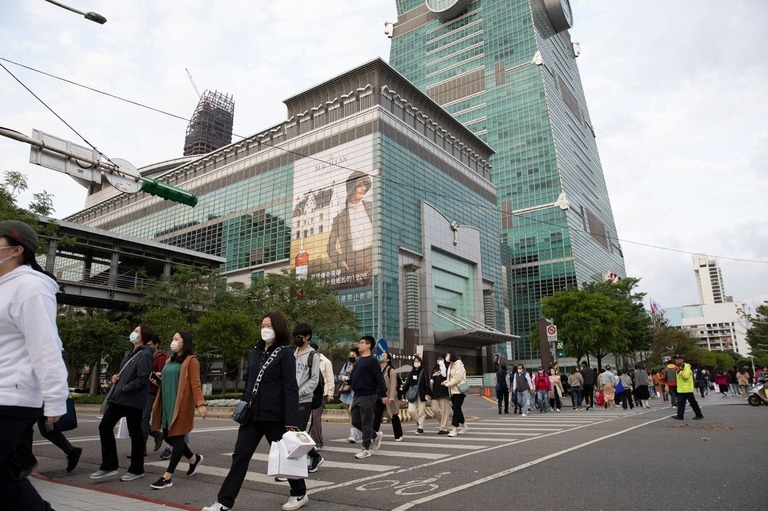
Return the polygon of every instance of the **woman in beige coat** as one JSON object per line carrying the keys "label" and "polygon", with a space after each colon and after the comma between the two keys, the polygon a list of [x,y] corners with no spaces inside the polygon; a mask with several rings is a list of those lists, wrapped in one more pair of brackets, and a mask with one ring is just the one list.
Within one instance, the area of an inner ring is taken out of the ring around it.
{"label": "woman in beige coat", "polygon": [[152,412],[152,430],[162,430],[165,441],[172,445],[172,453],[167,470],[161,478],[150,486],[155,489],[171,488],[174,471],[183,454],[189,461],[188,477],[193,475],[204,458],[200,453],[193,454],[184,440],[185,435],[193,430],[194,422],[194,412],[196,408],[203,419],[207,416],[207,412],[201,386],[199,362],[193,353],[192,334],[184,331],[174,333],[170,348],[173,352],[159,376],[161,381]]}
{"label": "woman in beige coat", "polygon": [[459,385],[466,383],[466,371],[462,362],[453,351],[445,353],[445,362],[451,364],[448,368],[446,380],[441,383],[441,385],[447,387],[449,391],[453,413],[452,422],[452,429],[447,436],[454,437],[458,434],[463,434],[470,429],[466,426],[462,408],[465,396],[458,388]]}
{"label": "woman in beige coat", "polygon": [[387,396],[389,400],[387,404],[383,404],[378,400],[375,408],[373,429],[377,436],[379,431],[383,414],[385,410],[390,418],[393,430],[395,441],[402,442],[403,432],[401,422],[399,416],[399,402],[397,398],[398,377],[392,366],[392,358],[390,353],[384,352],[378,357],[385,382],[387,386]]}

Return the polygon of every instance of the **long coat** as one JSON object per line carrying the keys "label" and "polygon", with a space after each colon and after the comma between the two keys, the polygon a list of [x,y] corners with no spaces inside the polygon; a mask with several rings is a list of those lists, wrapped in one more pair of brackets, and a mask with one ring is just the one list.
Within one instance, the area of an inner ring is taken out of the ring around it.
{"label": "long coat", "polygon": [[[182,363],[178,389],[170,428],[168,432],[168,436],[180,436],[192,431],[194,424],[194,415],[196,407],[205,405],[200,378],[200,363],[194,355],[188,355]],[[153,405],[152,416],[152,430],[157,431],[161,429],[163,395],[161,385]]]}

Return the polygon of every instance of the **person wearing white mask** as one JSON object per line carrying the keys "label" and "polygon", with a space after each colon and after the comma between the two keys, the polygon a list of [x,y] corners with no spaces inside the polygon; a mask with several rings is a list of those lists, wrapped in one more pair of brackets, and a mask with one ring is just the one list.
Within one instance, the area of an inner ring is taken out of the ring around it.
{"label": "person wearing white mask", "polygon": [[[285,320],[281,314],[272,311],[261,319],[261,339],[253,349],[248,364],[248,380],[242,400],[252,400],[248,422],[239,427],[230,469],[218,493],[217,501],[202,511],[229,511],[233,506],[248,472],[250,461],[263,436],[270,443],[281,440],[283,434],[288,430],[297,430],[298,420],[299,396],[294,352],[286,346],[290,343],[290,334]],[[308,503],[305,479],[288,479],[291,497],[282,507],[282,511],[295,511]],[[259,375],[260,380],[256,386]]]}
{"label": "person wearing white mask", "polygon": [[152,370],[152,349],[145,343],[156,336],[152,328],[146,325],[140,324],[131,333],[128,338],[133,348],[126,352],[118,373],[111,378],[112,386],[105,399],[106,405],[99,427],[99,432],[101,443],[102,459],[99,470],[91,474],[90,479],[97,480],[117,475],[119,465],[115,438],[113,430],[119,420],[125,416],[131,443],[131,462],[127,472],[120,479],[125,482],[136,480],[144,476],[144,452],[145,444],[141,424],[144,409],[146,405],[149,388],[149,377]]}
{"label": "person wearing white mask", "polygon": [[150,486],[155,489],[165,489],[173,486],[173,475],[182,454],[190,461],[187,476],[193,476],[204,457],[199,453],[193,454],[185,441],[185,435],[191,432],[194,426],[194,413],[196,408],[203,420],[208,416],[200,378],[200,364],[193,352],[193,335],[186,331],[179,331],[174,334],[170,347],[173,353],[161,372],[161,381],[156,399],[153,404],[152,417],[152,430],[162,430],[164,439],[173,447],[169,464],[163,476]]}
{"label": "person wearing white mask", "polygon": [[455,352],[446,352],[445,357],[446,363],[450,363],[447,378],[441,385],[447,387],[449,391],[453,413],[452,420],[452,428],[448,435],[452,437],[465,433],[470,429],[466,426],[462,408],[465,396],[459,389],[458,385],[466,382],[466,371],[462,362],[457,356]]}
{"label": "person wearing white mask", "polygon": [[439,421],[439,428],[437,434],[441,435],[445,435],[449,434],[448,423],[450,417],[451,407],[449,393],[447,387],[441,385],[447,378],[447,369],[443,355],[438,355],[436,363],[429,381],[429,393],[431,397],[431,405],[434,412]]}
{"label": "person wearing white mask", "polygon": [[6,220],[0,222],[0,433],[0,500],[3,509],[50,509],[49,504],[42,499],[22,471],[15,453],[20,441],[42,413],[48,426],[54,423],[66,413],[67,385],[67,371],[62,358],[62,345],[56,326],[56,295],[58,288],[55,279],[41,268],[34,257],[39,244],[38,236],[30,226],[20,221]]}
{"label": "person wearing white mask", "polygon": [[[416,354],[413,361],[413,367],[408,379],[403,389],[404,394],[407,396],[409,414],[416,418],[417,426],[416,435],[424,434],[424,424],[426,417],[426,402],[429,395],[426,371],[422,366],[422,359]],[[415,388],[415,390],[410,389]]]}

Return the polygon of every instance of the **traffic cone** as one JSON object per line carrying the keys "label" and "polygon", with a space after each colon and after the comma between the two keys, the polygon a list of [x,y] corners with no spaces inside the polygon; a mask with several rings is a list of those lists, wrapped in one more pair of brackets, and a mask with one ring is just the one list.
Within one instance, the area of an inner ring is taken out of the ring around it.
{"label": "traffic cone", "polygon": [[484,391],[483,393],[484,397],[491,397],[491,392],[489,387],[484,387]]}

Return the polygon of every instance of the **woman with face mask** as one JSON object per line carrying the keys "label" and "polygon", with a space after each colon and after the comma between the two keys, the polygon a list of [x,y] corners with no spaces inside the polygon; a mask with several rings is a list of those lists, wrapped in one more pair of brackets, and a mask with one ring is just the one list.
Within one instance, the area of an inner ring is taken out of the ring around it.
{"label": "woman with face mask", "polygon": [[347,360],[342,367],[338,376],[339,399],[348,414],[350,429],[350,433],[347,439],[348,443],[356,443],[356,441],[362,439],[362,432],[353,426],[351,420],[351,405],[354,397],[354,393],[351,388],[350,379],[351,373],[355,363],[359,357],[359,348],[353,347],[349,352]]}
{"label": "woman with face mask", "polygon": [[200,365],[193,351],[193,336],[190,332],[179,331],[174,334],[170,347],[173,353],[161,372],[161,381],[152,412],[152,430],[162,430],[164,440],[173,447],[169,464],[163,476],[150,486],[155,489],[164,489],[173,486],[173,475],[182,454],[190,461],[187,476],[193,476],[204,457],[199,453],[193,454],[185,441],[185,435],[193,430],[195,408],[204,420],[207,414],[200,378]]}
{"label": "woman with face mask", "polygon": [[383,414],[385,410],[390,418],[393,430],[395,441],[400,442],[403,438],[403,432],[401,422],[399,416],[399,404],[397,397],[398,378],[392,366],[391,353],[385,352],[378,356],[383,377],[387,387],[387,396],[389,400],[386,405],[377,400],[374,412],[373,430],[376,434],[373,438],[381,438],[379,433]]}
{"label": "woman with face mask", "polygon": [[145,444],[141,426],[141,422],[148,395],[149,377],[152,370],[152,350],[146,343],[157,335],[148,325],[139,324],[127,338],[133,347],[126,354],[120,365],[120,371],[111,377],[112,387],[106,398],[106,408],[99,426],[99,433],[101,442],[102,460],[99,469],[90,476],[94,481],[118,474],[118,465],[117,449],[113,429],[121,418],[125,416],[131,442],[131,463],[126,474],[121,477],[122,481],[132,481],[144,477],[144,452]]}
{"label": "woman with face mask", "polygon": [[429,390],[431,398],[431,406],[435,414],[439,421],[438,435],[446,435],[449,433],[448,426],[451,408],[449,394],[447,387],[443,386],[442,382],[446,380],[447,376],[447,368],[443,355],[438,356],[429,381]]}
{"label": "woman with face mask", "polygon": [[462,410],[465,395],[459,390],[458,385],[466,382],[466,370],[461,360],[459,360],[454,352],[447,352],[445,355],[445,361],[450,364],[447,379],[440,384],[447,387],[449,391],[453,413],[452,422],[452,429],[447,436],[454,437],[458,434],[463,434],[469,429],[464,422],[464,416]]}
{"label": "woman with face mask", "polygon": [[425,370],[422,366],[422,359],[417,354],[413,361],[413,368],[405,385],[402,391],[407,395],[410,388],[416,388],[415,394],[412,400],[408,398],[408,411],[411,416],[416,417],[417,425],[416,435],[424,434],[423,428],[426,417],[426,402],[429,397],[428,388],[428,384]]}
{"label": "woman with face mask", "polygon": [[[251,352],[248,367],[248,380],[242,399],[246,401],[253,399],[248,422],[239,427],[230,469],[218,493],[217,502],[202,511],[226,511],[232,508],[248,472],[250,461],[262,438],[266,437],[268,443],[281,440],[286,430],[297,430],[299,401],[298,383],[296,377],[296,361],[293,350],[288,347],[291,337],[285,320],[281,314],[273,312],[263,317],[261,323],[261,339]],[[301,479],[288,479],[291,497],[281,508],[285,511],[292,511],[301,508],[308,502],[305,480]],[[259,374],[261,378],[257,385]]]}
{"label": "woman with face mask", "polygon": [[56,325],[56,294],[59,288],[54,278],[45,272],[35,260],[40,238],[30,226],[20,221],[0,220],[0,354],[0,500],[4,509],[46,509],[46,504],[24,474],[32,468],[22,466],[19,457],[13,455],[22,443],[31,448],[31,436],[32,426],[40,415],[44,416],[46,425],[51,426],[66,412],[67,388],[67,371],[62,358],[62,345]]}

